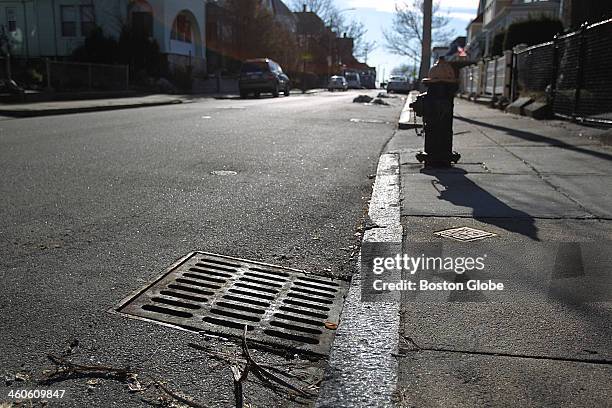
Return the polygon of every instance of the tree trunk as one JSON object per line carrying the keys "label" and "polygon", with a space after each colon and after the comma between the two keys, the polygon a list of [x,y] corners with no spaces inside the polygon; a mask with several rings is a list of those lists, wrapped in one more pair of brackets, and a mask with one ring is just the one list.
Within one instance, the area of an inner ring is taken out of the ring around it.
{"label": "tree trunk", "polygon": [[421,54],[421,61],[419,75],[419,79],[427,78],[431,63],[431,48],[432,36],[431,32],[432,20],[432,0],[423,0],[423,38]]}

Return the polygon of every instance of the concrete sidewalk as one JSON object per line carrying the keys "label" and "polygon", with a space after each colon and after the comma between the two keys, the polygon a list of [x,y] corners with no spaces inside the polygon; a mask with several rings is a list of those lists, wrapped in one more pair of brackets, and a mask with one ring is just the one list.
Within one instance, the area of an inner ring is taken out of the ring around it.
{"label": "concrete sidewalk", "polygon": [[[239,95],[227,94],[188,94],[184,95],[164,94],[117,98],[43,102],[4,104],[0,104],[0,116],[4,116],[16,118],[45,116],[115,110],[156,106],[189,103],[202,99],[208,98],[225,99],[239,99]],[[305,95],[315,95],[325,90],[321,89],[314,89],[306,91]],[[302,95],[302,90],[292,90],[290,95]]]}
{"label": "concrete sidewalk", "polygon": [[30,103],[0,104],[0,115],[15,117],[28,117],[43,116],[67,114],[102,111],[166,105],[183,103],[190,100],[190,96],[162,94],[122,98],[97,99],[66,101],[40,102]]}
{"label": "concrete sidewalk", "polygon": [[[604,297],[594,297],[597,303],[572,303],[552,291],[553,278],[542,271],[527,273],[546,259],[552,263],[552,275],[556,274],[560,252],[546,253],[560,242],[587,242],[604,245],[612,239],[612,150],[601,145],[598,139],[599,131],[560,121],[542,122],[505,113],[456,99],[454,129],[456,150],[462,154],[462,161],[451,170],[424,170],[414,157],[425,141],[412,130],[399,130],[385,152],[399,154],[402,192],[403,252],[452,250],[488,253],[496,279],[506,283],[506,292],[498,294],[482,291],[452,293],[447,291],[421,292],[418,297],[405,296],[401,306],[399,366],[397,400],[400,406],[456,406],[608,406],[612,398],[612,312],[609,259],[604,262],[604,280],[595,288],[604,290]],[[496,235],[476,243],[463,243],[436,236],[435,232],[458,227],[470,227]],[[429,280],[457,282],[474,276],[437,273]],[[578,279],[571,269],[563,279]]]}

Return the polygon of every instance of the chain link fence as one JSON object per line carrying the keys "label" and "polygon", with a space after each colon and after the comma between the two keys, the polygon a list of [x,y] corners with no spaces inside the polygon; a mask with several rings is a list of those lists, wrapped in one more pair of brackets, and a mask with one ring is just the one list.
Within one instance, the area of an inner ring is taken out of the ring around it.
{"label": "chain link fence", "polygon": [[612,34],[612,19],[589,26],[581,34],[581,46],[578,70],[576,103],[574,113],[575,117],[598,122],[612,124],[612,50],[611,46]]}
{"label": "chain link fence", "polygon": [[554,72],[552,61],[554,57],[554,42],[548,42],[515,51],[514,60],[513,97],[516,96],[530,97],[536,100],[540,100],[545,99],[547,89],[550,90],[550,86],[553,80]]}
{"label": "chain link fence", "polygon": [[[507,93],[505,87],[511,88],[510,101],[522,97],[528,97],[550,104],[552,112],[556,116],[579,121],[612,125],[612,46],[610,42],[612,38],[612,19],[593,24],[583,26],[580,30],[555,37],[553,41],[526,48],[517,47],[509,57],[512,62],[512,69],[504,70],[501,58],[488,60],[460,69],[460,93],[476,96],[487,96],[495,99]],[[482,82],[475,73],[479,72],[482,77]]]}

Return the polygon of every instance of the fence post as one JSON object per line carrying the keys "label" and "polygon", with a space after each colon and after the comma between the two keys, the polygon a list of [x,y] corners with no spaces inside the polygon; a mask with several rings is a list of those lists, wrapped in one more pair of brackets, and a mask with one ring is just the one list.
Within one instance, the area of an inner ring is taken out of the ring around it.
{"label": "fence post", "polygon": [[47,91],[49,91],[52,89],[51,84],[51,70],[50,63],[51,65],[49,58],[45,58],[46,73],[47,81]]}
{"label": "fence post", "polygon": [[498,59],[496,56],[493,61],[493,76],[492,95],[492,100],[495,102],[497,100],[496,95],[497,79],[497,73]]}
{"label": "fence post", "polygon": [[126,91],[129,90],[129,64],[127,65],[125,65],[126,80],[125,83],[126,87]]}
{"label": "fence post", "polygon": [[10,54],[8,51],[6,54],[6,66],[7,78],[10,82],[12,80],[12,76],[11,63]]}
{"label": "fence post", "polygon": [[553,63],[550,88],[550,102],[552,109],[554,115],[554,104],[556,96],[558,75],[559,75],[559,66],[560,62],[559,57],[559,45],[558,47],[559,36],[557,33],[553,38],[553,54],[552,65]]}
{"label": "fence post", "polygon": [[93,88],[93,79],[92,64],[88,64],[88,86],[89,90],[92,90]]}
{"label": "fence post", "polygon": [[513,64],[513,52],[510,50],[505,50],[504,53],[504,78],[503,93],[503,97],[512,102],[512,84],[513,68],[512,70]]}
{"label": "fence post", "polygon": [[484,59],[478,63],[478,73],[479,71],[477,94],[479,96],[483,94],[483,89],[484,85],[486,82],[486,64]]}
{"label": "fence post", "polygon": [[576,86],[575,94],[574,107],[572,114],[572,117],[575,121],[579,110],[580,98],[581,90],[583,86],[584,76],[584,71],[585,47],[586,39],[585,41],[586,32],[588,25],[588,21],[582,24],[580,29],[579,50],[578,65],[577,69]]}

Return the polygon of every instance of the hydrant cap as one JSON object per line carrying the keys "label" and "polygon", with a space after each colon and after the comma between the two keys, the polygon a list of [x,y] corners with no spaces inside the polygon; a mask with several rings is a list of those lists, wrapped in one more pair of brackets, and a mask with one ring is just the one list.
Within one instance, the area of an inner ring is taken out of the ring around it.
{"label": "hydrant cap", "polygon": [[423,79],[423,83],[437,83],[441,82],[452,83],[457,83],[458,81],[456,77],[455,72],[451,65],[442,57],[440,57],[433,67],[429,70],[428,77]]}

